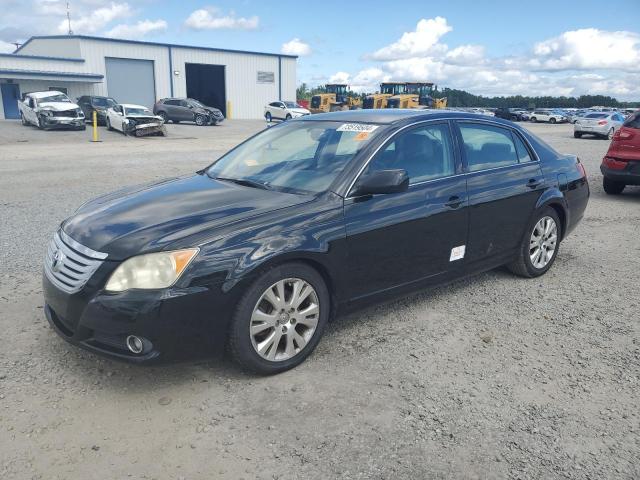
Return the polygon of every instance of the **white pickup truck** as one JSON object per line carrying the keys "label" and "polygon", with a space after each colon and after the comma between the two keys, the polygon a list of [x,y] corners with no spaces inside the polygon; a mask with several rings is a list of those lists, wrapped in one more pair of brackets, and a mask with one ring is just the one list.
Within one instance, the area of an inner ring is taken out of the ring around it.
{"label": "white pickup truck", "polygon": [[71,101],[64,93],[57,91],[44,91],[42,92],[32,92],[25,95],[22,101],[17,102],[23,126],[24,125],[34,125],[41,129],[60,128],[70,128],[78,130],[86,130],[85,118],[84,114],[79,106]]}

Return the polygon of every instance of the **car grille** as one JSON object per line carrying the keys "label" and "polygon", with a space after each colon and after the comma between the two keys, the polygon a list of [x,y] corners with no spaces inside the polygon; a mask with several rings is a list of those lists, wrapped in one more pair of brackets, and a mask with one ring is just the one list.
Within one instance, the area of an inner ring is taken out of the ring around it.
{"label": "car grille", "polygon": [[54,236],[48,247],[44,267],[45,274],[56,287],[68,293],[75,293],[82,289],[87,282],[103,262],[107,254],[95,251],[75,241],[60,229]]}
{"label": "car grille", "polygon": [[54,113],[55,118],[56,117],[71,118],[76,118],[78,114],[79,113],[75,110],[69,110],[65,111],[59,111]]}

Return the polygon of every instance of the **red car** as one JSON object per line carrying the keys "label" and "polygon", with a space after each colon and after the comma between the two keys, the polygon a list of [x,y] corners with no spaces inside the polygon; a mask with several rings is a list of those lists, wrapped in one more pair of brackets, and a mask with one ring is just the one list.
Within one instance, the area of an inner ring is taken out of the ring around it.
{"label": "red car", "polygon": [[615,195],[621,193],[624,189],[626,185],[640,185],[640,110],[628,116],[622,127],[614,134],[612,141],[600,167],[603,177],[603,187],[606,193]]}

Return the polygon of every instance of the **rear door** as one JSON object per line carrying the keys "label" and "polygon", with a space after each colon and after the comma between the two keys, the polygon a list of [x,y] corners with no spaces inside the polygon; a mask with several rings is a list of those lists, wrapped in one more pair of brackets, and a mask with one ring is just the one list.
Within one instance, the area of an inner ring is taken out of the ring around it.
{"label": "rear door", "polygon": [[538,199],[545,187],[544,177],[537,159],[521,137],[515,130],[495,124],[461,120],[456,122],[459,142],[462,146],[469,201],[469,238],[467,246],[467,261],[472,262],[501,257],[510,257],[519,246],[525,230]]}
{"label": "rear door", "polygon": [[467,241],[468,216],[465,179],[461,172],[461,165],[454,149],[449,122],[439,122],[412,127],[397,134],[386,143],[371,160],[363,174],[386,169],[405,169],[410,176],[409,190],[402,193],[345,198],[345,217],[349,254],[350,296],[354,298],[433,277],[458,267],[464,260],[464,247]]}

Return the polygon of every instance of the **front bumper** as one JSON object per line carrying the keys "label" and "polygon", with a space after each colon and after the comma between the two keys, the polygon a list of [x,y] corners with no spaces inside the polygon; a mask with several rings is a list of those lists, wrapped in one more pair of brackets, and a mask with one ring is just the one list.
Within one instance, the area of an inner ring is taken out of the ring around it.
{"label": "front bumper", "polygon": [[[226,297],[220,290],[203,287],[175,288],[149,291],[135,290],[114,294],[99,290],[94,293],[87,287],[75,294],[67,294],[51,283],[47,276],[43,274],[43,286],[46,316],[52,328],[66,341],[87,350],[116,359],[139,363],[146,363],[166,358],[177,358],[209,355],[223,350],[228,316]],[[145,339],[145,349],[139,354],[131,353],[126,345],[126,339],[130,334]]]}
{"label": "front bumper", "polygon": [[604,163],[599,167],[603,176],[614,181],[620,182],[626,185],[640,185],[640,160],[636,161],[628,161],[626,167],[623,169],[614,169],[608,168]]}
{"label": "front bumper", "polygon": [[85,124],[85,117],[75,117],[77,118],[63,117],[47,116],[43,115],[41,118],[43,122],[43,126],[46,128],[82,128]]}

